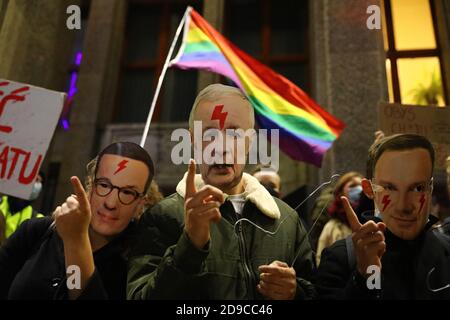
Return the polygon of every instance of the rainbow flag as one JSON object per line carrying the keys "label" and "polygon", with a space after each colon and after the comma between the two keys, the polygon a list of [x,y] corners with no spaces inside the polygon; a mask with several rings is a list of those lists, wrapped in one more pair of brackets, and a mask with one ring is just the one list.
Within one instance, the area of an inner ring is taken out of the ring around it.
{"label": "rainbow flag", "polygon": [[322,108],[303,91],[289,80],[277,73],[242,51],[224,37],[217,31],[192,8],[188,7],[184,28],[183,40],[177,56],[170,62],[170,66],[174,66],[183,69],[201,69],[220,74],[232,80],[246,95],[255,109],[255,116],[261,128],[270,129],[279,129],[280,137],[280,149],[294,160],[307,162],[320,167],[325,153],[332,145],[333,141],[337,139],[344,128],[344,123],[334,117]]}

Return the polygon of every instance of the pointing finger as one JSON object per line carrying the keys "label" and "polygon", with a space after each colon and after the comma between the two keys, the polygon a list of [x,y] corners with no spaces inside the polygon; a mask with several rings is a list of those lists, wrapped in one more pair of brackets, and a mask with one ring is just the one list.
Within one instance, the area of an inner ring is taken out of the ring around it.
{"label": "pointing finger", "polygon": [[185,199],[187,199],[194,196],[196,193],[195,181],[196,167],[195,160],[191,159],[189,164],[187,177],[186,178],[186,192]]}
{"label": "pointing finger", "polygon": [[80,207],[81,211],[83,211],[88,210],[89,206],[89,201],[86,193],[78,177],[74,176],[72,176],[70,180],[78,200]]}
{"label": "pointing finger", "polygon": [[358,231],[361,227],[362,225],[359,221],[356,215],[347,198],[347,197],[344,196],[340,197],[340,198],[343,204],[347,219],[352,230],[354,232]]}

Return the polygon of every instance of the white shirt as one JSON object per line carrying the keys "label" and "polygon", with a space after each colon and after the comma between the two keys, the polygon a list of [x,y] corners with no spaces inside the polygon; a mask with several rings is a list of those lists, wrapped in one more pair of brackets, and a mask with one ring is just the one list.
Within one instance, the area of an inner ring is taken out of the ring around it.
{"label": "white shirt", "polygon": [[245,202],[246,202],[245,193],[241,193],[243,194],[231,195],[229,195],[228,198],[231,202],[234,208],[235,212],[241,215],[242,213]]}

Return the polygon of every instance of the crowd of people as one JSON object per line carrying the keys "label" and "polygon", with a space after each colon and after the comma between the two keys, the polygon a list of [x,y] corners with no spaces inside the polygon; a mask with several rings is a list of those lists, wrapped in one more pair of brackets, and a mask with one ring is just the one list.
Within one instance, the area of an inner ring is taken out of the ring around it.
{"label": "crowd of people", "polygon": [[[174,194],[163,198],[153,178],[157,169],[147,151],[132,142],[116,142],[103,149],[88,165],[84,185],[76,175],[69,180],[74,192],[49,215],[44,217],[32,209],[30,203],[3,196],[0,205],[0,299],[132,299],[136,300],[183,299],[271,299],[275,300],[316,299],[450,299],[450,223],[443,212],[447,209],[449,187],[445,188],[436,196],[433,177],[435,156],[432,144],[423,136],[410,134],[384,135],[378,131],[373,145],[368,147],[367,173],[350,172],[342,174],[335,184],[322,190],[313,207],[307,218],[301,219],[296,211],[280,199],[282,195],[280,177],[273,169],[260,167],[251,174],[244,172],[245,164],[237,160],[249,153],[251,136],[233,136],[234,143],[244,142],[245,149],[220,149],[222,161],[211,163],[192,158]],[[223,131],[228,128],[248,130],[255,127],[254,111],[248,99],[236,88],[214,83],[199,93],[192,107],[189,124],[191,130],[194,121],[201,121],[204,128]],[[227,115],[222,123],[212,115],[218,104]],[[212,142],[192,140],[193,148],[204,148]],[[36,183],[36,194],[41,189],[43,176]]]}

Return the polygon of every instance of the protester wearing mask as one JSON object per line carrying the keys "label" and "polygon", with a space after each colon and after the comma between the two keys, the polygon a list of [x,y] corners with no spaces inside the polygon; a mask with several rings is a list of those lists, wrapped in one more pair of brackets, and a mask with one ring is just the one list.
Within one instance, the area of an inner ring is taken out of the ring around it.
{"label": "protester wearing mask", "polygon": [[78,177],[73,176],[70,180],[73,188],[73,194],[54,210],[52,217],[28,220],[9,238],[0,250],[0,299],[23,300],[75,300],[121,300],[126,298],[127,266],[128,253],[137,239],[135,232],[137,222],[144,209],[159,199],[156,186],[150,187],[155,171],[152,159],[145,149],[131,142],[115,142],[101,151],[86,167],[85,190]]}
{"label": "protester wearing mask", "polygon": [[377,140],[369,149],[366,175],[362,182],[363,192],[374,202],[375,212],[379,212],[379,216],[364,214],[358,218],[344,195],[342,199],[352,231],[351,237],[338,241],[332,246],[324,250],[318,270],[315,284],[321,299],[379,300],[450,300],[450,239],[439,229],[432,226],[438,221],[431,213],[435,153],[433,146],[427,138],[413,134],[397,134]]}
{"label": "protester wearing mask", "polygon": [[3,214],[5,221],[5,237],[7,238],[13,234],[22,223],[27,220],[34,217],[40,218],[44,216],[32,208],[32,202],[38,198],[41,192],[43,186],[44,180],[44,174],[41,172],[39,172],[33,185],[32,192],[29,200],[26,200],[10,196],[2,196],[0,204],[0,210]]}
{"label": "protester wearing mask", "polygon": [[[210,141],[196,138],[192,130],[193,150],[212,150],[217,157],[212,164],[207,164],[208,152],[201,152],[196,156],[200,174],[196,174],[196,161],[190,161],[187,173],[178,185],[174,194],[164,199],[143,215],[139,223],[138,244],[132,249],[128,275],[128,299],[145,300],[193,300],[249,300],[264,299],[285,300],[314,298],[315,290],[309,279],[313,276],[313,256],[307,240],[307,233],[296,211],[281,200],[273,196],[252,176],[244,172],[251,141],[249,135],[230,135],[235,147],[244,144],[244,148],[224,148],[213,146]],[[203,128],[218,135],[231,133],[229,129],[246,131],[255,127],[254,110],[246,96],[237,88],[213,83],[201,91],[194,102],[190,116],[189,127],[194,131],[194,122],[200,121]],[[227,119],[218,121],[215,114],[218,107]],[[260,232],[259,227],[269,232]]]}
{"label": "protester wearing mask", "polygon": [[335,199],[332,204],[328,208],[328,215],[330,216],[330,220],[325,225],[320,236],[318,243],[316,255],[316,264],[319,265],[322,251],[338,240],[343,239],[352,233],[352,232],[348,223],[342,201],[340,199],[341,196],[345,196],[349,199],[352,206],[356,211],[362,190],[361,182],[363,176],[357,172],[349,172],[340,177],[336,184],[335,191]]}

